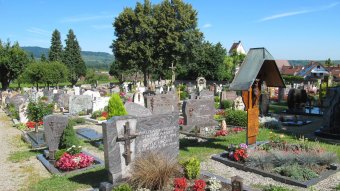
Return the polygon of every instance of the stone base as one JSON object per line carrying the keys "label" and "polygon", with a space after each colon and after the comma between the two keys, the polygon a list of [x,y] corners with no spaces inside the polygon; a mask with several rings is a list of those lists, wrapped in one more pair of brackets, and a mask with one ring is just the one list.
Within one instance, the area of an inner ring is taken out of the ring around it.
{"label": "stone base", "polygon": [[315,184],[321,181],[338,172],[340,169],[338,165],[333,165],[330,167],[332,168],[327,171],[320,174],[318,178],[314,178],[310,180],[303,182],[296,180],[290,179],[292,178],[282,176],[277,174],[273,174],[259,169],[255,168],[248,167],[243,164],[230,160],[226,157],[227,152],[223,152],[223,153],[212,156],[212,159],[222,163],[228,166],[236,168],[241,170],[250,172],[258,174],[262,176],[271,178],[277,181],[287,184],[306,188]]}
{"label": "stone base", "polygon": [[73,170],[71,171],[63,171],[58,169],[50,163],[46,157],[42,154],[37,155],[37,158],[45,167],[51,174],[57,174],[63,176],[72,174],[76,174],[80,172],[81,172],[94,168],[101,166],[104,166],[104,161],[88,153],[88,152],[83,151],[81,152],[87,155],[92,156],[94,159],[94,164],[93,164],[90,166],[85,168]]}

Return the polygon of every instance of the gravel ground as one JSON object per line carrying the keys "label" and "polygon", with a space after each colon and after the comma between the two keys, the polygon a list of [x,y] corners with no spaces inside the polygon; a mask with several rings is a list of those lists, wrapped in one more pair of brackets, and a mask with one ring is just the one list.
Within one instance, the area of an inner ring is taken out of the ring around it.
{"label": "gravel ground", "polygon": [[[311,191],[311,189],[310,188],[306,189],[306,188],[297,187],[278,182],[270,178],[264,177],[253,173],[247,172],[231,167],[225,165],[219,162],[209,159],[210,160],[204,162],[200,165],[202,170],[206,170],[217,175],[227,178],[230,178],[237,175],[241,177],[245,180],[243,182],[247,185],[251,186],[256,185],[268,185],[272,184],[273,185],[282,186],[301,191]],[[335,186],[340,183],[340,172],[337,173],[333,175],[313,186],[314,190],[327,191],[333,191],[335,190]]]}
{"label": "gravel ground", "polygon": [[0,109],[0,143],[1,147],[0,164],[0,186],[1,190],[8,191],[12,191],[25,189],[28,182],[32,181],[37,180],[44,177],[49,177],[50,175],[40,162],[33,156],[26,160],[22,162],[14,163],[9,161],[8,158],[11,152],[19,151],[23,149],[22,147],[18,147],[17,144],[13,143],[13,140],[21,135],[21,131],[18,130],[12,127],[12,123],[3,111],[4,110]]}

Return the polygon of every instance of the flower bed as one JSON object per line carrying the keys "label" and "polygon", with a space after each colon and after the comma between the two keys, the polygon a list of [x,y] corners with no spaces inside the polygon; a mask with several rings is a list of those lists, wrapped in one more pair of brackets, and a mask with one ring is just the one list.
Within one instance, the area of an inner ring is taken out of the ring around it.
{"label": "flower bed", "polygon": [[316,183],[334,173],[338,170],[337,166],[333,164],[337,161],[337,156],[333,153],[327,152],[317,147],[312,147],[305,139],[301,139],[299,143],[295,144],[291,144],[281,141],[280,136],[278,137],[272,137],[268,143],[262,144],[250,149],[245,144],[241,144],[237,146],[232,145],[226,148],[226,152],[212,157],[213,159],[233,167],[252,172],[265,176],[273,178],[275,180],[298,186],[307,187]]}

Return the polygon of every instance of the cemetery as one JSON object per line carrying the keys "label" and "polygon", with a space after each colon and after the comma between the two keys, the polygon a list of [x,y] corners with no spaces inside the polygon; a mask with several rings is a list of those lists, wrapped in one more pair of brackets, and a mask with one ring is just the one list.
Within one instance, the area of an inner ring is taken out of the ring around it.
{"label": "cemetery", "polygon": [[[198,13],[190,3],[178,0],[153,3],[146,1],[136,3],[135,7],[126,7],[113,19],[114,38],[110,45],[113,55],[109,65],[102,65],[96,60],[104,52],[92,53],[82,51],[73,29],[69,29],[64,48],[60,38],[60,33],[57,29],[53,31],[50,48],[38,58],[28,53],[16,43],[0,41],[0,143],[2,147],[0,174],[0,190],[18,190],[41,191],[45,190],[112,191],[281,191],[340,190],[340,75],[330,59],[323,62],[311,61],[305,66],[291,65],[288,61],[278,60],[265,47],[251,48],[246,52],[240,41],[234,42],[229,51],[219,43],[215,44],[206,40],[198,25]],[[73,19],[59,23],[75,23],[85,21]],[[262,19],[259,23],[284,16],[275,16]],[[87,20],[97,20],[105,16],[87,17]],[[85,64],[84,58],[91,60]],[[103,28],[93,25],[98,30]]]}

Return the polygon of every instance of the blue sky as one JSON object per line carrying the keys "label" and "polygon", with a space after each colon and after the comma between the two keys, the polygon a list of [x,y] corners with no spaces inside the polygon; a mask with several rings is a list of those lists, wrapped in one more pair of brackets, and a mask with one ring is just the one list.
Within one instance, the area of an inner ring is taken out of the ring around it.
{"label": "blue sky", "polygon": [[[266,47],[276,59],[306,59],[313,60],[330,58],[334,60],[340,58],[340,1],[326,0],[245,0],[241,1],[229,0],[183,0],[187,3],[191,3],[198,12],[198,26],[204,34],[205,39],[214,43],[221,42],[225,48],[229,49],[232,43],[241,40],[246,49],[257,47]],[[108,52],[112,53],[109,47],[114,39],[114,29],[112,25],[115,17],[126,7],[134,7],[137,0],[9,0],[0,0],[0,40],[18,41],[21,46],[34,46],[49,47],[52,31],[57,28],[61,33],[63,43],[69,28],[73,29],[83,50]],[[161,0],[152,0],[152,3],[159,3]]]}

